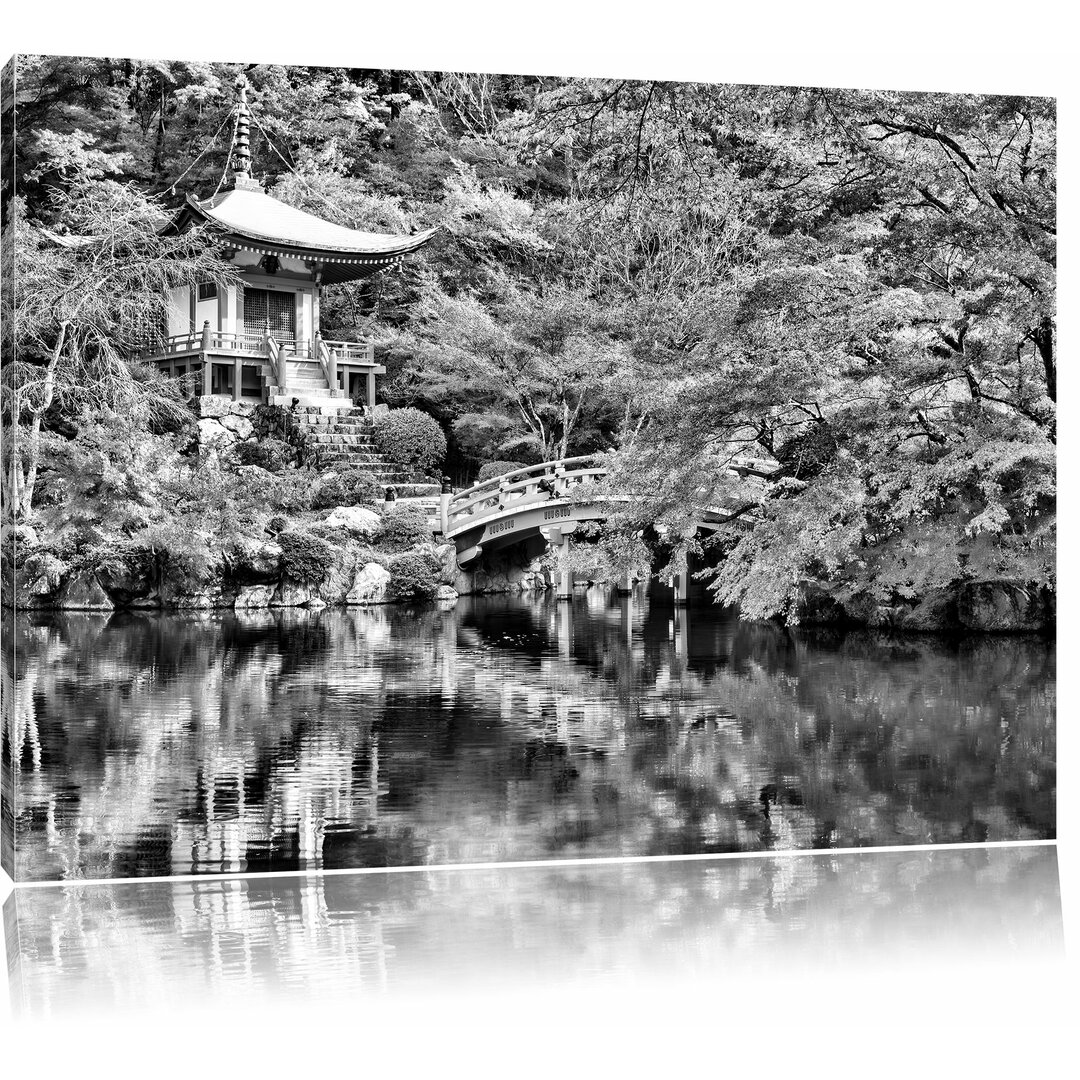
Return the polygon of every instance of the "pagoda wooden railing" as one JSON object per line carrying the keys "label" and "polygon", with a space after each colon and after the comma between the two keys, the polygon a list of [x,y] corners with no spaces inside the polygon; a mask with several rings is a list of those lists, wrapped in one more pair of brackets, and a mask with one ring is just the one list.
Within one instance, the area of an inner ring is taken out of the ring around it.
{"label": "pagoda wooden railing", "polygon": [[369,406],[374,406],[374,376],[382,370],[375,362],[373,345],[369,342],[352,342],[323,339],[317,332],[313,340],[276,338],[267,327],[261,332],[230,333],[213,330],[207,321],[201,331],[163,337],[147,345],[142,352],[144,359],[167,366],[173,371],[178,363],[197,358],[203,365],[203,394],[209,394],[211,357],[232,357],[236,368],[237,388],[245,360],[250,359],[248,366],[260,359],[263,380],[269,375],[271,384],[283,389],[288,388],[288,361],[314,362],[318,364],[330,390],[336,393],[342,389],[338,371],[345,368],[344,389],[348,391],[348,375],[358,373],[366,376],[366,398]]}
{"label": "pagoda wooden railing", "polygon": [[320,335],[316,333],[315,340],[315,353],[329,387],[336,390],[339,385],[338,380],[336,354],[323,340]]}
{"label": "pagoda wooden railing", "polygon": [[280,346],[268,332],[264,334],[264,346],[274,377],[276,386],[284,388],[286,384],[286,370],[287,366],[282,360]]}
{"label": "pagoda wooden railing", "polygon": [[[142,354],[147,359],[164,358],[200,352],[213,352],[265,354],[266,332],[224,333],[205,327],[199,332],[192,332],[160,338],[145,347]],[[353,366],[366,367],[375,365],[373,344],[366,342],[355,342],[324,339],[317,333],[314,340],[292,340],[285,338],[277,342],[281,352],[295,359],[322,361],[329,355],[336,364],[345,363]]]}

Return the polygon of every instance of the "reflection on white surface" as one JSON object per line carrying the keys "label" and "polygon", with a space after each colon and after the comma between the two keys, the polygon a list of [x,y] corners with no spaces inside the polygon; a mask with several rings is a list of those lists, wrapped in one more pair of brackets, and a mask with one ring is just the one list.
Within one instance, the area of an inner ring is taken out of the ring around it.
{"label": "reflection on white surface", "polygon": [[526,984],[578,986],[602,979],[738,978],[773,967],[787,978],[795,968],[811,965],[817,970],[901,968],[947,955],[994,963],[1022,956],[1056,958],[1063,948],[1056,850],[1053,845],[606,864],[547,866],[23,888],[11,895],[4,909],[12,1007],[18,1017],[39,1017],[98,1009],[169,1007],[186,1000],[205,1004],[334,995],[333,1000]]}

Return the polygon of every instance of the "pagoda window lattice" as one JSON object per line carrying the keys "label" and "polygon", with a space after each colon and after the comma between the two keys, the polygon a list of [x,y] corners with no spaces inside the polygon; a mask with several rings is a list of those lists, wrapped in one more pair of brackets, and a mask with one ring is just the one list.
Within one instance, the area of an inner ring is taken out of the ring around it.
{"label": "pagoda window lattice", "polygon": [[279,342],[295,340],[296,331],[296,298],[294,292],[281,292],[245,287],[243,295],[243,318],[245,335],[261,335],[267,326],[272,337]]}

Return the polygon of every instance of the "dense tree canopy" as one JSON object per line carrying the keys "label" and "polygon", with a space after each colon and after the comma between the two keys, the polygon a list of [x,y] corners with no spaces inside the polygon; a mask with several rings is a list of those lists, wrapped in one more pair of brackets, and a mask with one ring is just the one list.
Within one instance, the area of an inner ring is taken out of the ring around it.
{"label": "dense tree canopy", "polygon": [[[423,407],[445,425],[457,480],[469,479],[484,462],[609,453],[613,484],[638,496],[609,526],[616,547],[658,521],[691,548],[695,505],[745,507],[718,537],[717,594],[753,615],[796,615],[799,596],[814,582],[854,610],[908,601],[966,581],[1006,579],[1054,587],[1055,302],[1055,108],[1049,99],[249,65],[254,173],[277,197],[353,227],[403,232],[438,225],[437,238],[399,270],[327,292],[322,308],[326,336],[375,339],[389,371],[381,392],[391,404]],[[76,229],[75,206],[123,200],[117,221],[169,210],[189,191],[209,196],[223,180],[237,65],[76,58],[24,58],[16,98],[19,134],[12,150],[18,193],[4,192],[6,238],[21,229],[20,252],[42,252],[51,234]],[[37,330],[14,344],[20,362],[47,364],[49,343]],[[725,465],[747,455],[770,463],[763,476],[733,476]]]}

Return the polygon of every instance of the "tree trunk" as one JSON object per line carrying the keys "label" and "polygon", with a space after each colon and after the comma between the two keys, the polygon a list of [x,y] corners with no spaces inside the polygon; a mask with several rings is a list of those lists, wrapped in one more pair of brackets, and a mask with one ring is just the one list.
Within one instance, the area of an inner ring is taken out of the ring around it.
{"label": "tree trunk", "polygon": [[[55,388],[55,373],[66,339],[69,324],[65,322],[61,326],[56,346],[47,365],[42,401],[34,410],[28,437],[28,463],[25,477],[17,476],[16,483],[18,490],[17,500],[12,507],[16,519],[25,518],[30,514],[41,454],[41,429],[43,415],[52,404]],[[17,431],[18,416],[12,418]],[[21,466],[16,464],[15,468],[21,473]],[[18,455],[13,453],[13,458],[17,459]]]}
{"label": "tree trunk", "polygon": [[1033,335],[1035,343],[1043,363],[1047,389],[1047,394],[1052,401],[1056,402],[1056,364],[1053,348],[1053,327],[1051,318],[1044,315]]}

